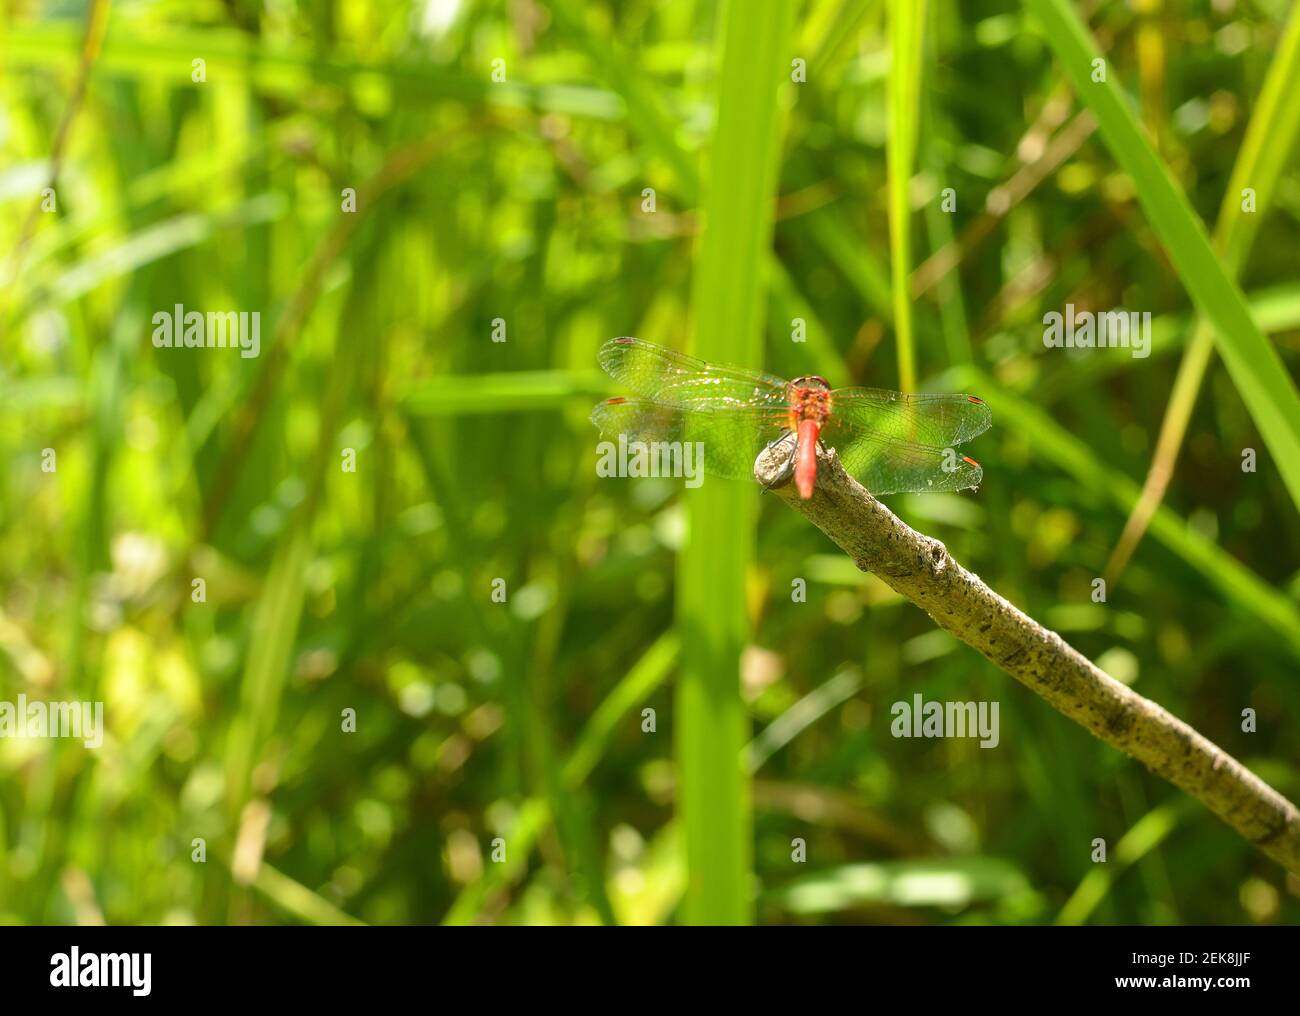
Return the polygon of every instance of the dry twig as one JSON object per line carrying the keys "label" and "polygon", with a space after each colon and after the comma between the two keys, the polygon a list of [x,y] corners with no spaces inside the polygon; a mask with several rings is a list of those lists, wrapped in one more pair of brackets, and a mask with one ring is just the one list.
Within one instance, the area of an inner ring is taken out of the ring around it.
{"label": "dry twig", "polygon": [[790,482],[790,445],[783,442],[764,450],[755,462],[755,479],[811,521],[851,557],[860,569],[871,572],[930,615],[941,627],[975,649],[1071,719],[1197,799],[1261,851],[1295,874],[1300,874],[1300,814],[1295,805],[1190,726],[1105,673],[1056,634],[1024,613],[955,561],[941,542],[912,530],[845,472],[833,452],[820,449],[814,497],[802,501]]}

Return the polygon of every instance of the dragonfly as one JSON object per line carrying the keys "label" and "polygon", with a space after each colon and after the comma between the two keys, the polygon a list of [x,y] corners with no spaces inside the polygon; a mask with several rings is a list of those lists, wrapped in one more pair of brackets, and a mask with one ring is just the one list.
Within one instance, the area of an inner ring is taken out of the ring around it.
{"label": "dragonfly", "polygon": [[605,341],[597,357],[603,370],[638,396],[610,398],[596,406],[590,418],[606,438],[653,444],[664,442],[700,442],[706,474],[752,481],[755,457],[766,447],[780,440],[794,441],[794,480],[800,497],[810,499],[816,480],[817,447],[833,448],[843,466],[875,495],[914,492],[958,491],[979,486],[984,471],[978,462],[954,448],[984,432],[991,425],[991,412],[984,400],[969,394],[908,394],[866,387],[831,388],[826,379],[812,374],[788,381],[757,370],[709,362],[629,336]]}

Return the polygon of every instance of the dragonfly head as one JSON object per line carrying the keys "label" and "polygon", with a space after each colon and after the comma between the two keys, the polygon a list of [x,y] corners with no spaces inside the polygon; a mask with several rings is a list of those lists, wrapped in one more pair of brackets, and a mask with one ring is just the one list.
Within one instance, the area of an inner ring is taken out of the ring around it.
{"label": "dragonfly head", "polygon": [[811,388],[826,391],[830,391],[830,384],[825,378],[815,375],[808,375],[794,379],[790,384],[795,388]]}

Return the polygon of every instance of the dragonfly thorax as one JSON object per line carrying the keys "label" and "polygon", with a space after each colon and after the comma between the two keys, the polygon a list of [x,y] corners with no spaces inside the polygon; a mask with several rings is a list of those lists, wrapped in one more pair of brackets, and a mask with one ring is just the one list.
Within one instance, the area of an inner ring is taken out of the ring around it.
{"label": "dragonfly thorax", "polygon": [[830,415],[832,402],[829,383],[825,379],[818,376],[804,376],[791,381],[788,388],[788,399],[796,424],[799,420],[810,419],[822,424]]}

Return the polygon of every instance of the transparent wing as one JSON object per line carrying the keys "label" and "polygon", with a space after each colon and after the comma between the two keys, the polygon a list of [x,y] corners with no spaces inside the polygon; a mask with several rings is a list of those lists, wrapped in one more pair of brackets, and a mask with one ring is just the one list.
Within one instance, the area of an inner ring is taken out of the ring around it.
{"label": "transparent wing", "polygon": [[704,471],[713,476],[752,480],[755,457],[767,444],[788,432],[788,412],[783,408],[737,407],[721,412],[694,411],[647,400],[614,398],[598,404],[590,417],[606,439],[616,442],[622,435],[629,442],[699,444],[698,450],[703,455]]}
{"label": "transparent wing", "polygon": [[976,487],[982,480],[982,468],[975,460],[956,451],[954,447],[984,432],[991,424],[991,410],[981,399],[965,394],[906,394],[880,389],[851,388],[832,391],[832,411],[820,437],[824,444],[835,448],[846,470],[859,479],[874,494],[955,491]]}
{"label": "transparent wing", "polygon": [[861,481],[872,494],[880,496],[896,493],[958,491],[978,486],[982,479],[982,467],[973,459],[950,448],[931,448],[877,437],[868,433],[859,433],[846,441],[824,442],[833,446],[845,469]]}
{"label": "transparent wing", "polygon": [[984,401],[968,394],[906,394],[881,389],[861,388],[845,388],[832,391],[832,424],[846,431],[869,431],[879,436],[931,448],[947,448],[967,441],[988,429],[991,424],[991,411]]}
{"label": "transparent wing", "polygon": [[611,377],[625,385],[638,395],[683,408],[712,410],[733,406],[783,406],[787,404],[786,383],[779,377],[743,368],[712,363],[631,337],[609,339],[599,350],[598,359],[601,366]]}

